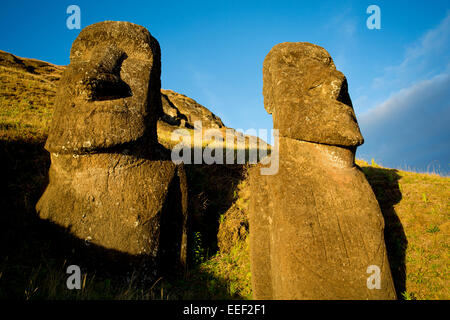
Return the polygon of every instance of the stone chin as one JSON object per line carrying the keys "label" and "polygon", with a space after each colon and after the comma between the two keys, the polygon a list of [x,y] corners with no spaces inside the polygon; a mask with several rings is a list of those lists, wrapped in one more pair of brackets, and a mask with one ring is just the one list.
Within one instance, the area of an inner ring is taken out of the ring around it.
{"label": "stone chin", "polygon": [[337,101],[332,102],[325,105],[322,103],[307,107],[294,101],[290,103],[288,108],[282,106],[278,109],[274,109],[273,116],[274,127],[279,129],[280,136],[298,140],[329,145],[348,147],[356,147],[363,144],[364,140],[359,128],[353,109],[346,105]]}
{"label": "stone chin", "polygon": [[[348,147],[356,147],[361,145],[364,143],[364,139],[360,131],[353,108],[350,106],[338,101],[334,101],[326,106],[326,109],[317,111],[319,115],[318,119],[324,119],[321,121],[319,120],[316,126],[322,128],[323,133],[317,132],[317,136],[311,136],[306,139],[299,139],[313,142],[330,145]],[[326,113],[327,117],[322,116]],[[305,136],[309,133],[305,132]]]}

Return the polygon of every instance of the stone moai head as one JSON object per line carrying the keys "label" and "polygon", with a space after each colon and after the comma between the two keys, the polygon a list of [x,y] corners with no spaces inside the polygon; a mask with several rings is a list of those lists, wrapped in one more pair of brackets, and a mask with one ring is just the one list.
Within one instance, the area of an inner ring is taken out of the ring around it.
{"label": "stone moai head", "polygon": [[298,42],[296,43],[282,43],[274,46],[264,60],[263,69],[263,86],[264,104],[267,111],[273,115],[274,128],[279,130],[280,136],[310,142],[349,147],[361,145],[364,141],[359,129],[348,91],[346,77],[337,70],[330,55],[324,48],[308,43]]}
{"label": "stone moai head", "polygon": [[57,93],[55,111],[45,148],[50,152],[59,153],[76,153],[95,152],[137,141],[144,141],[148,145],[157,142],[156,123],[161,111],[160,84],[161,61],[159,44],[144,27],[127,22],[106,21],[91,25],[82,30],[72,45],[70,56],[70,64],[63,73]]}

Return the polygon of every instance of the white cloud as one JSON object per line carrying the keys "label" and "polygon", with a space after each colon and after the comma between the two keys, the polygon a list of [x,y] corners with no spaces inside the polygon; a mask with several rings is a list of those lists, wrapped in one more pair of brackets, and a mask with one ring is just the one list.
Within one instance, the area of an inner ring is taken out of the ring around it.
{"label": "white cloud", "polygon": [[[406,112],[412,108],[417,107],[419,101],[426,104],[427,101],[434,101],[436,95],[435,90],[449,90],[450,88],[449,83],[450,75],[445,73],[436,76],[431,79],[422,81],[408,88],[401,90],[376,107],[362,114],[360,118],[361,123],[365,123],[367,125],[371,125],[376,124],[383,120],[387,117],[391,117]],[[445,104],[449,104],[450,102],[442,102]]]}
{"label": "white cloud", "polygon": [[444,71],[450,71],[450,11],[436,28],[430,30],[406,49],[404,59],[399,65],[387,67],[383,75],[374,79],[371,87],[379,90],[383,88],[394,88],[411,86],[412,83],[432,77]]}
{"label": "white cloud", "polygon": [[427,32],[415,45],[411,47],[406,50],[406,55],[405,59],[400,67],[405,68],[419,58],[430,54],[431,53],[433,54],[440,53],[448,48],[450,37],[450,12],[441,22],[438,27]]}
{"label": "white cloud", "polygon": [[323,25],[323,29],[328,32],[334,32],[338,34],[340,38],[347,40],[351,39],[355,35],[357,27],[357,19],[353,16],[352,11],[350,7],[342,11],[334,12],[329,15],[329,19],[327,24]]}
{"label": "white cloud", "polygon": [[372,87],[378,94],[383,93],[388,97],[383,102],[375,104],[373,108],[358,116],[360,127],[365,139],[365,144],[359,148],[358,153],[359,158],[369,159],[374,158],[387,167],[415,168],[426,172],[429,164],[440,165],[440,173],[450,174],[450,132],[449,128],[450,120],[450,13],[436,27],[428,32],[406,49],[404,59],[400,64],[386,68],[383,76],[373,79]]}
{"label": "white cloud", "polygon": [[449,173],[450,147],[450,74],[444,73],[427,80],[422,81],[393,95],[377,107],[359,116],[359,123],[366,142],[359,150],[359,157],[367,159],[375,158],[383,164],[390,167],[413,167],[426,172],[429,163],[440,164],[442,173]]}

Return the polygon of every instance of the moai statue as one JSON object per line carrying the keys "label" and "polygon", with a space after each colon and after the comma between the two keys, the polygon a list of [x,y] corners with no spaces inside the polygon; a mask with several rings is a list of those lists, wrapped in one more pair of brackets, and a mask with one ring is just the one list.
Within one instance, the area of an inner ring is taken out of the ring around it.
{"label": "moai statue", "polygon": [[250,173],[251,192],[250,207],[250,241],[253,293],[255,299],[396,299],[384,239],[384,221],[376,198],[362,171],[354,162],[356,149],[363,141],[348,92],[346,77],[337,70],[328,52],[319,46],[307,43],[283,43],[274,46],[265,59],[263,69],[263,91],[265,108],[273,117],[274,128],[279,130],[279,165],[278,174],[262,176],[259,167],[253,168]]}
{"label": "moai statue", "polygon": [[75,237],[104,248],[134,256],[147,258],[155,273],[162,264],[182,267],[186,258],[187,193],[185,172],[183,166],[172,163],[157,143],[156,122],[161,113],[160,76],[160,48],[158,43],[145,28],[131,23],[106,21],[91,25],[82,30],[72,46],[69,65],[65,70],[59,83],[54,114],[45,147],[51,155],[51,163],[48,186],[36,207],[40,217],[68,229]]}

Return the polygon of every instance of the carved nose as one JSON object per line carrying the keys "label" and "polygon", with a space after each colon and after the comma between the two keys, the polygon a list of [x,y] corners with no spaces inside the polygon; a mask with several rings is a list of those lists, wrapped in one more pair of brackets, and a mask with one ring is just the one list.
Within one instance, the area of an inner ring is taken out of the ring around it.
{"label": "carved nose", "polygon": [[114,46],[109,46],[106,48],[101,48],[93,52],[88,69],[82,81],[83,86],[87,95],[87,99],[92,101],[109,100],[117,99],[131,96],[132,94],[130,87],[121,79],[120,74],[122,63],[126,58],[126,53]]}

